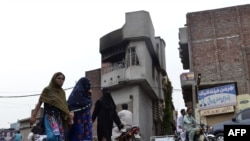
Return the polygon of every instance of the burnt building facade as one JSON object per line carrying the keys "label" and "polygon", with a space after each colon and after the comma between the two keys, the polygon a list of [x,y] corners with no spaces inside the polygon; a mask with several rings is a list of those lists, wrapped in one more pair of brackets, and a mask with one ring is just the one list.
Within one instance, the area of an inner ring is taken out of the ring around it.
{"label": "burnt building facade", "polygon": [[142,140],[148,140],[151,136],[156,135],[160,128],[163,116],[162,105],[164,101],[164,96],[162,86],[162,70],[166,70],[165,53],[165,41],[159,37],[155,37],[154,27],[148,11],[137,11],[135,12],[130,12],[126,13],[126,22],[122,27],[107,34],[100,38],[101,68],[101,87],[109,87],[117,107],[123,103],[127,103],[129,105],[129,109],[133,112],[133,116],[134,124],[140,126],[141,136]]}

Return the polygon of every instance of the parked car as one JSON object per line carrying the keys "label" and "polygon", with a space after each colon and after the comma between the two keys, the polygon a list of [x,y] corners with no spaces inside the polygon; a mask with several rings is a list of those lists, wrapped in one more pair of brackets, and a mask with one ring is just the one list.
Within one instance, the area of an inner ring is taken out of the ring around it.
{"label": "parked car", "polygon": [[216,141],[224,141],[224,125],[250,125],[250,108],[247,108],[243,110],[238,113],[237,113],[233,116],[231,120],[226,121],[213,125],[211,131],[208,133],[215,135],[216,139]]}

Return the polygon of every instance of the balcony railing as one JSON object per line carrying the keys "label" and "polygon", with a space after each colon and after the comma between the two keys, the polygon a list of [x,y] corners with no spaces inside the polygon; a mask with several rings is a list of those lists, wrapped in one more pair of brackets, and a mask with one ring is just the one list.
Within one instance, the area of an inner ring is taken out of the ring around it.
{"label": "balcony railing", "polygon": [[113,63],[111,66],[103,67],[102,70],[102,74],[103,74],[113,71],[125,68],[125,62],[124,61],[120,61],[120,62]]}

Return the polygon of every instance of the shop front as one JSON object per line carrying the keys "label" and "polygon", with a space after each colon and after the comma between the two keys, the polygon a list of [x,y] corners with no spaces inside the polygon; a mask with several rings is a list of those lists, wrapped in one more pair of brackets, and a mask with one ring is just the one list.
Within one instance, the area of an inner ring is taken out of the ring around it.
{"label": "shop front", "polygon": [[230,120],[233,116],[236,111],[237,99],[237,92],[236,83],[227,83],[229,84],[225,84],[213,87],[198,90],[198,107],[200,115],[200,119],[205,121],[206,123],[207,124],[211,126],[215,124],[226,120]]}

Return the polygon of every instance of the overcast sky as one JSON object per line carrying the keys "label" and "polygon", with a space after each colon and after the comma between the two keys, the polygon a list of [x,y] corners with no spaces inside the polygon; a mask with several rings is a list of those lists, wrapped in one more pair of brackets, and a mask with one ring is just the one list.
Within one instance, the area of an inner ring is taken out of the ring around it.
{"label": "overcast sky", "polygon": [[[29,118],[31,109],[33,109],[39,96],[15,98],[4,98],[1,96],[21,96],[26,95],[39,94],[44,87],[47,86],[54,72],[61,71],[66,75],[66,80],[63,87],[68,88],[73,87],[78,79],[84,76],[86,71],[93,70],[101,67],[101,56],[99,52],[99,39],[106,34],[117,29],[122,27],[125,22],[125,13],[135,11],[144,10],[149,12],[155,29],[155,36],[159,36],[166,42],[166,60],[167,72],[174,88],[173,98],[176,109],[184,108],[184,103],[182,97],[179,75],[183,72],[181,62],[179,58],[178,46],[178,34],[179,28],[184,26],[186,22],[186,14],[189,12],[201,11],[245,4],[249,4],[249,0],[128,0],[124,1],[118,0],[91,0],[87,1],[83,0],[0,0],[0,97],[0,128],[9,128],[11,123],[17,122],[18,119]],[[71,90],[66,90],[68,95]]]}

